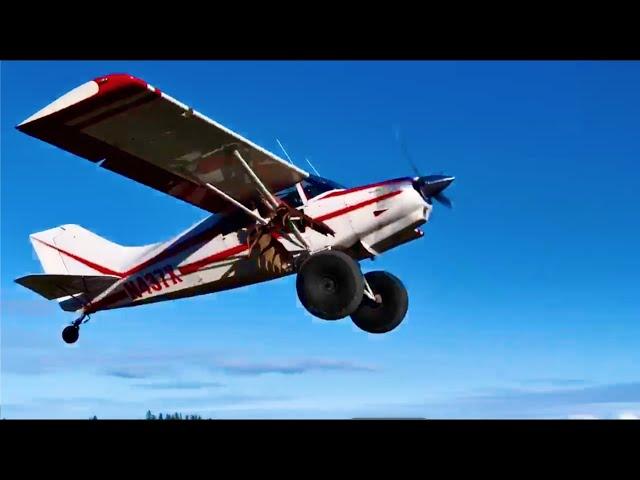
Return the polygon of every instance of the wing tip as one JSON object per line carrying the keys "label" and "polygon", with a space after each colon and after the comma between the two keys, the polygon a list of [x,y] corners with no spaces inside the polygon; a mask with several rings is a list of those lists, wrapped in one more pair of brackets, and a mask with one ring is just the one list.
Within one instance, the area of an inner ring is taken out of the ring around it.
{"label": "wing tip", "polygon": [[38,120],[49,116],[74,105],[94,96],[100,91],[99,85],[94,80],[90,80],[64,94],[38,111],[16,126],[21,131],[25,131],[27,125]]}
{"label": "wing tip", "polygon": [[47,105],[14,127],[21,132],[27,132],[29,124],[96,96],[102,96],[120,90],[127,88],[145,90],[153,88],[146,81],[127,73],[112,73],[97,77],[74,88]]}
{"label": "wing tip", "polygon": [[29,277],[33,276],[33,274],[28,274],[30,275],[25,275],[21,277],[17,278],[16,277],[13,281],[18,284],[22,286],[26,286],[24,284],[27,282]]}
{"label": "wing tip", "polygon": [[100,88],[100,93],[103,93],[103,90],[112,90],[125,87],[137,86],[145,88],[149,87],[147,82],[135,76],[128,73],[122,73],[112,73],[100,76],[93,79]]}

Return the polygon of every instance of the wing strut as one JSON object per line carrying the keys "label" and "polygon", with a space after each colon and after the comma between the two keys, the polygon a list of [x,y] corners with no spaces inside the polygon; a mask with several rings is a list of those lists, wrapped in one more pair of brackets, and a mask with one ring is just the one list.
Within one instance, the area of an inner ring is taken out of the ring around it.
{"label": "wing strut", "polygon": [[[245,169],[250,177],[256,185],[258,189],[265,199],[271,206],[274,214],[276,213],[280,203],[269,191],[259,178],[243,158],[238,150],[234,148],[233,152],[234,156],[238,159]],[[288,220],[288,225],[296,239],[302,244],[307,252],[310,252],[310,247],[300,232],[296,225],[292,222]]]}
{"label": "wing strut", "polygon": [[256,213],[248,208],[243,204],[225,193],[213,185],[209,183],[205,183],[204,185],[211,190],[221,197],[233,204],[255,219],[260,223],[265,225],[269,222]]}
{"label": "wing strut", "polygon": [[234,156],[238,159],[250,177],[256,185],[260,192],[271,205],[275,209],[278,207],[279,203],[271,193],[253,171],[251,168],[243,158],[238,150],[234,148],[233,152]]}
{"label": "wing strut", "polygon": [[[295,186],[302,201],[303,206],[306,206],[308,202],[308,199],[301,184],[301,182],[297,182]],[[291,164],[294,165],[294,164],[291,158],[286,150],[280,141],[276,137],[276,140],[278,144],[288,159]]]}

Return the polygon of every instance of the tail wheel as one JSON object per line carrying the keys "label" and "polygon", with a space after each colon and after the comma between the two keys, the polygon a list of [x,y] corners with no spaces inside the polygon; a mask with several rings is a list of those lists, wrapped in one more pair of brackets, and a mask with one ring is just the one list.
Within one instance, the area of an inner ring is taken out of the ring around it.
{"label": "tail wheel", "polygon": [[327,250],[312,255],[302,263],[297,273],[296,287],[299,299],[305,308],[313,315],[326,320],[336,320],[348,316],[356,310],[362,301],[364,286],[363,277],[358,264],[352,257],[340,251],[332,250]]}
{"label": "tail wheel", "polygon": [[71,325],[64,328],[62,332],[62,337],[64,341],[68,344],[74,343],[78,340],[79,336],[79,326]]}
{"label": "tail wheel", "polygon": [[403,321],[408,309],[408,295],[406,289],[400,280],[392,274],[382,271],[374,271],[365,274],[365,278],[371,289],[379,301],[374,301],[366,296],[363,297],[362,302],[358,308],[351,316],[352,320],[357,327],[369,333],[379,334],[388,332],[394,329]]}

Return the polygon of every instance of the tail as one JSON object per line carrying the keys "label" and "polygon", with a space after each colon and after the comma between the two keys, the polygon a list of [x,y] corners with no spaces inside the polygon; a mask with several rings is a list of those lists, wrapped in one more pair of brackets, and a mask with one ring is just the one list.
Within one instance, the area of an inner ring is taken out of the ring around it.
{"label": "tail", "polygon": [[16,279],[16,282],[48,299],[58,299],[63,310],[74,311],[81,307],[84,302],[100,293],[124,276],[128,268],[142,256],[155,246],[129,247],[122,246],[101,237],[77,225],[64,225],[30,235],[31,242],[45,274],[29,275]]}
{"label": "tail", "polygon": [[46,274],[101,275],[121,276],[134,261],[149,250],[153,246],[133,247],[127,247],[119,245],[95,234],[77,225],[64,225],[44,231],[31,234],[30,239],[40,262]]}

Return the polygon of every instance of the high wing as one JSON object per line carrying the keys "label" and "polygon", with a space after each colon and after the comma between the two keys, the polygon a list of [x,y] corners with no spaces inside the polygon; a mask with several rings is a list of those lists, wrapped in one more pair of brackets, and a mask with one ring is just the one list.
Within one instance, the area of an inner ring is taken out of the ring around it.
{"label": "high wing", "polygon": [[17,126],[18,130],[94,162],[107,169],[214,213],[228,209],[229,203],[203,185],[209,183],[244,204],[259,199],[259,193],[246,171],[231,151],[235,148],[269,190],[275,192],[292,186],[306,178],[309,174],[181,103],[142,80],[126,74],[112,74],[87,82],[64,95]]}

